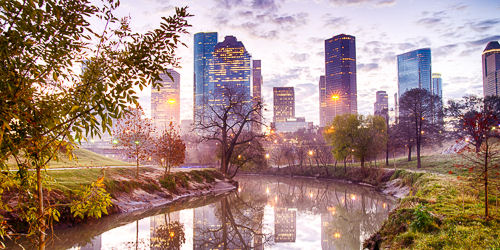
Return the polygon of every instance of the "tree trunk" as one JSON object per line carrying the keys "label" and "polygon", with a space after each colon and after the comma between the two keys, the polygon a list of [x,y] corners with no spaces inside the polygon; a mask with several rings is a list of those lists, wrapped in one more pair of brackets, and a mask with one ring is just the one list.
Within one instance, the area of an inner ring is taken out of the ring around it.
{"label": "tree trunk", "polygon": [[40,250],[44,250],[45,248],[45,217],[44,213],[43,194],[43,189],[41,175],[41,167],[37,166],[36,170],[37,174],[37,178],[38,200],[38,211],[39,223],[38,228],[39,226],[38,232],[39,230],[38,241],[39,239],[38,245],[38,249]]}
{"label": "tree trunk", "polygon": [[417,153],[416,151],[417,155],[417,168],[420,169],[421,167],[421,155],[420,157],[421,145],[420,140],[417,141],[416,149]]}
{"label": "tree trunk", "polygon": [[136,177],[139,177],[139,152],[137,144],[136,147]]}
{"label": "tree trunk", "polygon": [[360,160],[361,164],[361,167],[364,167],[365,160],[366,159],[362,156]]}
{"label": "tree trunk", "polygon": [[136,220],[136,240],[135,249],[138,250],[138,231],[139,229],[138,224],[138,220]]}
{"label": "tree trunk", "polygon": [[346,158],[344,158],[344,173],[346,173]]}
{"label": "tree trunk", "polygon": [[408,161],[411,161],[411,156],[412,146],[410,145],[408,145]]}
{"label": "tree trunk", "polygon": [[484,178],[485,204],[485,219],[487,220],[489,219],[488,200],[488,154],[489,152],[488,141],[486,141],[485,146],[486,146],[485,153],[485,157],[484,162],[485,160],[484,173]]}

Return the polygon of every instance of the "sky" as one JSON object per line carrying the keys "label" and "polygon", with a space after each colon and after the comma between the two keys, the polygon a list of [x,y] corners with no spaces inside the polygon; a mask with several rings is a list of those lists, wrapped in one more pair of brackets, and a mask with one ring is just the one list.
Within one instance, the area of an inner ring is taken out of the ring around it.
{"label": "sky", "polygon": [[[188,11],[195,16],[187,19],[192,26],[187,30],[191,33],[181,36],[187,47],[178,48],[177,55],[181,57],[179,72],[181,76],[181,120],[193,118],[193,34],[200,32],[218,32],[219,43],[228,35],[232,35],[242,42],[253,58],[262,60],[263,94],[266,110],[264,114],[267,121],[272,121],[272,88],[278,86],[295,86],[296,116],[318,124],[319,114],[318,84],[320,75],[324,75],[324,40],[343,33],[356,36],[358,113],[372,114],[376,91],[385,90],[389,95],[389,106],[394,107],[394,95],[397,91],[397,73],[396,56],[411,50],[430,47],[432,52],[432,72],[443,74],[443,101],[471,94],[482,95],[482,73],[481,54],[488,42],[500,39],[500,0],[486,0],[457,1],[449,0],[314,0],[308,1],[288,0],[122,0],[117,13],[122,16],[131,16],[131,28],[137,32],[144,32],[158,27],[162,16],[173,15],[175,6],[188,6]],[[146,112],[150,112],[150,91],[142,91],[140,95],[140,101]]]}

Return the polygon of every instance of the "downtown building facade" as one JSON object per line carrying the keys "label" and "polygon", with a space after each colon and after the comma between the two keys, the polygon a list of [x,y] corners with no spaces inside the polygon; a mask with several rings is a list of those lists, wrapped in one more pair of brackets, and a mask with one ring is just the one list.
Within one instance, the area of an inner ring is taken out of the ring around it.
{"label": "downtown building facade", "polygon": [[377,91],[376,94],[376,101],[374,104],[374,115],[383,116],[385,117],[388,113],[388,95],[386,91]]}
{"label": "downtown building facade", "polygon": [[169,69],[166,73],[160,74],[162,87],[152,88],[151,93],[151,114],[153,126],[157,132],[161,132],[169,126],[171,121],[175,127],[180,125],[180,74],[173,69]]}
{"label": "downtown building facade", "polygon": [[273,87],[273,122],[276,123],[281,122],[285,122],[289,119],[295,117],[295,102],[294,87]]}
{"label": "downtown building facade", "polygon": [[252,78],[251,56],[245,48],[242,42],[238,41],[235,36],[226,36],[223,42],[217,42],[217,32],[212,32],[208,33],[195,33],[194,47],[194,124],[202,123],[209,116],[225,107],[228,103],[228,92],[232,92],[232,94],[241,96],[241,102],[245,110],[252,108],[251,84]]}
{"label": "downtown building facade", "polygon": [[442,102],[442,78],[440,73],[432,73],[432,89],[431,93],[434,95],[437,95]]}
{"label": "downtown building facade", "polygon": [[326,83],[325,76],[320,76],[319,83],[319,105],[320,111],[319,116],[320,114],[320,127],[322,127],[326,126],[327,123],[326,118],[326,104],[327,106],[326,99]]}
{"label": "downtown building facade", "polygon": [[[254,106],[258,105],[262,105],[263,101],[262,96],[262,84],[263,82],[261,68],[261,60],[253,60],[252,63],[252,82],[253,104]],[[261,133],[262,131],[262,110],[259,109],[257,114],[254,114],[253,120],[256,121],[252,123],[252,131],[256,133]]]}
{"label": "downtown building facade", "polygon": [[489,96],[500,96],[500,45],[498,41],[490,41],[487,45],[482,54],[482,61],[483,83],[483,91],[484,97]]}
{"label": "downtown building facade", "polygon": [[208,94],[213,92],[213,86],[210,85],[210,75],[209,71],[212,64],[215,47],[218,41],[218,36],[217,32],[202,32],[194,34],[194,69],[193,110],[193,118],[194,124],[197,124],[199,121],[207,111],[208,100],[209,96]]}
{"label": "downtown building facade", "polygon": [[325,106],[322,112],[320,107],[320,116],[323,112],[323,117],[319,121],[324,123],[319,126],[325,126],[333,120],[336,115],[351,114],[357,114],[357,94],[356,71],[356,56],[355,37],[349,35],[341,34],[325,40],[325,71],[324,92],[321,91],[322,84],[320,79],[320,103],[323,99]]}
{"label": "downtown building facade", "polygon": [[412,89],[419,88],[424,89],[432,93],[432,86],[431,77],[432,73],[431,66],[431,52],[430,48],[423,48],[404,53],[397,56],[398,78],[398,99],[402,97],[406,92]]}

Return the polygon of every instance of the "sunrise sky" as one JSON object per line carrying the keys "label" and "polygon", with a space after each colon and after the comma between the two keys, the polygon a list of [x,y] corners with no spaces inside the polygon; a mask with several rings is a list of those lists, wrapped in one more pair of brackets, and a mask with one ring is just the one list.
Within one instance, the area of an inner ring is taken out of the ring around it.
{"label": "sunrise sky", "polygon": [[[319,124],[318,77],[324,73],[324,40],[340,33],[356,36],[358,108],[360,114],[372,114],[376,90],[386,90],[389,95],[389,106],[395,105],[393,96],[397,89],[396,55],[418,48],[430,47],[432,51],[432,71],[443,75],[443,99],[457,98],[467,94],[482,95],[481,53],[488,41],[500,39],[500,2],[493,0],[459,1],[396,0],[317,0],[309,1],[287,0],[190,0],[186,1],[150,0],[127,0],[122,2],[117,13],[131,16],[132,29],[139,32],[150,30],[158,26],[161,16],[172,15],[175,6],[188,6],[190,13],[195,15],[188,20],[193,26],[189,28],[190,34],[182,37],[188,46],[178,50],[178,55],[182,57],[180,73],[181,77],[181,119],[192,119],[193,91],[193,35],[198,32],[218,32],[220,42],[227,35],[233,35],[243,43],[254,59],[262,59],[263,93],[268,110],[265,114],[268,121],[272,120],[272,86],[295,86],[296,104],[296,115]],[[140,100],[146,111],[149,112],[150,91],[143,91]]]}

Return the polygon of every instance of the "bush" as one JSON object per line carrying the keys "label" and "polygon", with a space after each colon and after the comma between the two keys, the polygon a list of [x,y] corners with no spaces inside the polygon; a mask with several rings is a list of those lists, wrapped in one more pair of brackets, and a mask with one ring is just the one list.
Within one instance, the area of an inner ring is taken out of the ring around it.
{"label": "bush", "polygon": [[165,188],[171,192],[175,193],[177,192],[177,188],[175,178],[173,175],[164,175],[164,176],[160,178],[159,183],[160,181],[161,186]]}
{"label": "bush", "polygon": [[180,173],[176,173],[174,177],[175,178],[175,182],[185,188],[189,188],[189,177],[185,174],[182,172],[178,172]]}
{"label": "bush", "polygon": [[413,231],[424,232],[428,232],[432,231],[437,228],[437,226],[434,222],[433,216],[429,213],[426,207],[421,204],[418,204],[415,208],[413,214],[414,217],[412,223],[411,222],[410,227]]}

